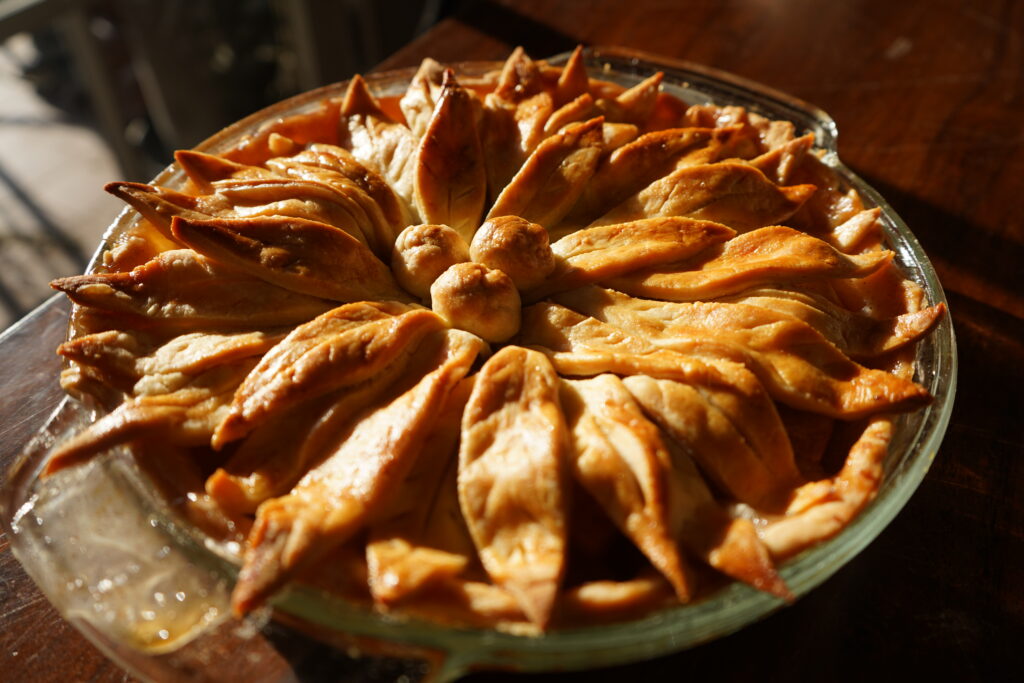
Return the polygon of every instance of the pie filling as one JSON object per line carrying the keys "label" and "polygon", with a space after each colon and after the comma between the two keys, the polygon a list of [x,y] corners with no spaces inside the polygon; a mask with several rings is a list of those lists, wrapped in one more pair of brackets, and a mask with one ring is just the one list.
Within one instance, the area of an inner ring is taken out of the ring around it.
{"label": "pie filling", "polygon": [[660,89],[660,73],[628,89],[588,77],[579,49],[563,68],[533,61],[518,48],[500,71],[460,83],[452,71],[426,59],[400,101],[378,100],[357,76],[342,100],[327,99],[317,111],[271,122],[222,155],[182,150],[175,158],[189,180],[180,190],[124,181],[107,186],[142,216],[105,254],[95,272],[53,282],[76,304],[62,382],[68,393],[98,402],[107,411],[89,427],[54,450],[47,474],[124,446],[188,521],[216,539],[237,541],[244,550],[232,608],[241,615],[263,604],[290,581],[305,582],[374,608],[451,623],[523,632],[629,618],[672,604],[700,599],[733,578],[785,599],[791,596],[776,563],[840,531],[877,492],[896,413],[925,405],[929,393],[912,381],[915,344],[945,312],[899,271],[884,244],[880,217],[821,160],[810,136],[737,107],[687,106]]}

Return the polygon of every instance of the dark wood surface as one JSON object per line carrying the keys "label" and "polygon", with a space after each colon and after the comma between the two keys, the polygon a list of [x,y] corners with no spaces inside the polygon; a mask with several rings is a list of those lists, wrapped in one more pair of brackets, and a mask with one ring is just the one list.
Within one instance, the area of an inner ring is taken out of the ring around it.
{"label": "dark wood surface", "polygon": [[[472,2],[386,61],[380,68],[411,66],[428,54],[442,61],[502,58],[517,44],[538,57],[571,49],[576,43],[618,45],[705,64],[761,82],[821,106],[838,121],[842,159],[886,197],[916,233],[937,268],[948,295],[959,346],[959,395],[945,442],[927,478],[901,514],[873,544],[825,584],[789,608],[730,637],[679,654],[602,672],[533,676],[537,680],[679,680],[693,676],[708,680],[861,680],[910,673],[927,680],[1011,680],[1020,675],[1020,646],[1024,639],[1024,418],[1020,389],[1024,382],[1024,160],[1024,3],[1013,0],[881,0],[811,1],[538,0],[527,2]],[[0,681],[123,680],[125,676],[56,615],[17,565],[0,536]],[[3,394],[0,398],[0,464],[5,467],[59,395],[52,387],[26,394],[18,388],[35,381],[38,362],[57,368],[50,351],[60,336],[66,308],[53,304],[0,345]],[[471,680],[514,679],[511,675],[477,674]]]}

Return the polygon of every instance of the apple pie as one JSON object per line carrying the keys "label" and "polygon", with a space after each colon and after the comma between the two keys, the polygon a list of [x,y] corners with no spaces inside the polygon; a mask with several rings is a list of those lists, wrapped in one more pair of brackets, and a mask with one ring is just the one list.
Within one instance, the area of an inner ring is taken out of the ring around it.
{"label": "apple pie", "polygon": [[878,490],[896,413],[916,410],[931,398],[913,379],[915,345],[945,313],[899,270],[885,244],[882,215],[845,185],[796,126],[731,106],[687,105],[662,90],[659,73],[628,89],[588,76],[578,49],[563,68],[532,60],[518,48],[500,70],[466,78],[428,58],[401,97],[377,97],[357,75],[343,98],[327,99],[314,110],[269,122],[221,154],[179,150],[175,163],[187,179],[174,188],[120,181],[106,188],[137,211],[139,219],[110,246],[92,272],[52,283],[75,303],[62,383],[69,393],[101,408],[93,424],[53,450],[47,475],[118,447],[128,452],[190,524],[241,549],[232,607],[240,616],[264,604],[290,582],[303,582],[377,610],[520,633],[621,619],[704,597],[733,579],[789,600],[778,562],[841,531]]}

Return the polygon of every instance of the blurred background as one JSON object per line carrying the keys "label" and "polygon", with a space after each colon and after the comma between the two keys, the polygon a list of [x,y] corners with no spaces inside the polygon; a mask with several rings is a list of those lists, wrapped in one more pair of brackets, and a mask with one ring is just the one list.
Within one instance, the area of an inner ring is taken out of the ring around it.
{"label": "blurred background", "polygon": [[227,124],[287,96],[367,70],[469,1],[449,0],[0,0],[0,330],[9,326],[50,296],[49,280],[83,271],[103,232],[120,209],[120,202],[102,192],[102,185],[115,179],[147,181],[169,162],[174,149],[189,148]]}

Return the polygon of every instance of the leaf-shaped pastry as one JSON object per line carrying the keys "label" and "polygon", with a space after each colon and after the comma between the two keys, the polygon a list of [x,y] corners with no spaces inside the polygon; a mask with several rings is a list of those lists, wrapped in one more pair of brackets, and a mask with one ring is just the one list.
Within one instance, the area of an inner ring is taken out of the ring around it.
{"label": "leaf-shaped pastry", "polygon": [[401,304],[375,304],[360,302],[339,307],[297,328],[267,354],[236,392],[230,412],[218,428],[213,443],[215,448],[244,435],[260,422],[301,402],[343,387],[356,385],[374,375],[396,359],[407,347],[413,348],[428,334],[443,327],[443,320],[428,310],[395,311]]}
{"label": "leaf-shaped pastry", "polygon": [[[757,589],[791,601],[794,597],[777,572],[769,549],[761,540],[752,522],[743,518],[733,518],[714,498],[691,457],[677,441],[667,438],[663,441],[671,454],[674,481],[679,491],[673,516],[679,528],[678,534],[682,545],[689,551],[720,572],[744,582]],[[638,378],[626,378],[624,384],[634,383]]]}
{"label": "leaf-shaped pastry", "polygon": [[445,71],[443,87],[425,134],[420,141],[417,156],[413,199],[423,222],[446,225],[454,229],[469,243],[480,220],[487,194],[486,173],[482,149],[476,125],[476,111],[479,105],[471,93],[456,82],[452,71]]}
{"label": "leaf-shaped pastry", "polygon": [[893,434],[893,421],[883,417],[873,418],[851,449],[840,472],[831,479],[807,484],[805,488],[814,490],[814,504],[805,505],[799,490],[793,500],[804,506],[767,525],[763,532],[763,540],[774,556],[781,558],[788,557],[816,543],[833,536],[843,529],[877,494],[879,483],[884,473],[884,463]]}
{"label": "leaf-shaped pastry", "polygon": [[598,98],[596,105],[602,110],[609,121],[630,123],[643,128],[653,111],[664,73],[658,72],[623,92],[613,99]]}
{"label": "leaf-shaped pastry", "polygon": [[343,102],[341,112],[346,146],[356,159],[382,175],[408,206],[412,202],[417,140],[406,126],[390,120],[370,92],[364,80],[357,74],[351,81]]}
{"label": "leaf-shaped pastry", "polygon": [[[709,447],[706,455],[721,486],[745,502],[774,505],[787,488],[800,480],[784,429],[764,389],[754,376],[737,363],[689,356],[668,350],[659,350],[619,329],[552,304],[538,304],[527,311],[522,342],[539,344],[561,374],[583,376],[607,373],[662,378],[680,386],[680,399],[691,412],[696,436]],[[715,460],[715,447],[729,454],[729,459]]]}
{"label": "leaf-shaped pastry", "polygon": [[657,218],[583,229],[566,235],[550,246],[556,257],[556,268],[546,280],[527,294],[528,298],[535,300],[552,292],[562,291],[592,283],[606,281],[627,273],[685,259],[717,243],[727,240],[735,234],[731,229],[713,222],[674,217],[670,218]]}
{"label": "leaf-shaped pastry", "polygon": [[332,302],[288,291],[207,259],[191,250],[181,249],[161,253],[150,262],[124,273],[101,273],[63,278],[53,281],[50,285],[80,305],[132,317],[131,325],[180,330],[198,330],[225,327],[263,328],[293,324],[308,320],[331,308]]}
{"label": "leaf-shaped pastry", "polygon": [[396,233],[376,201],[357,184],[335,170],[311,164],[302,163],[289,158],[283,160],[275,158],[267,161],[281,171],[282,175],[327,186],[340,196],[352,215],[357,216],[360,222],[360,230],[364,231],[370,244],[380,251],[393,242]]}
{"label": "leaf-shaped pastry", "polygon": [[162,236],[174,244],[180,244],[174,237],[169,227],[173,216],[180,216],[198,219],[209,218],[207,214],[200,210],[195,197],[167,188],[139,183],[127,182],[111,182],[104,187],[105,191],[117,197],[131,206],[157,229]]}
{"label": "leaf-shaped pastry", "polygon": [[861,211],[846,221],[834,228],[832,235],[832,242],[841,252],[852,253],[860,246],[870,244],[880,244],[882,239],[882,228],[880,223],[881,209],[875,208]]}
{"label": "leaf-shaped pastry", "polygon": [[117,445],[141,438],[157,438],[177,445],[192,446],[207,444],[215,427],[226,412],[234,390],[255,364],[255,359],[244,359],[233,363],[219,365],[193,376],[181,375],[170,386],[157,382],[149,382],[148,392],[127,400],[112,412],[105,415],[52,452],[44,471],[47,476],[67,467],[78,464]]}
{"label": "leaf-shaped pastry", "polygon": [[395,281],[389,268],[364,245],[344,231],[329,225],[300,218],[278,217],[263,217],[244,219],[214,219],[198,221],[176,217],[172,223],[172,232],[178,240],[205,256],[247,272],[257,278],[291,291],[343,302],[366,300],[386,300],[409,301],[409,296]]}
{"label": "leaf-shaped pastry", "polygon": [[658,346],[691,355],[717,357],[741,362],[757,375],[776,399],[797,408],[845,419],[855,419],[882,410],[900,411],[916,408],[930,400],[927,391],[912,382],[883,371],[863,367],[849,359],[810,326],[794,319],[780,320],[778,316],[757,307],[722,303],[670,303],[638,299],[610,290],[589,288],[560,295],[559,300],[573,309],[629,331]]}
{"label": "leaf-shaped pastry", "polygon": [[347,232],[356,239],[381,253],[389,253],[390,243],[385,247],[365,211],[351,198],[321,183],[277,177],[245,179],[228,179],[210,182],[213,193],[199,196],[188,195],[166,188],[135,183],[111,183],[105,189],[134,207],[167,237],[177,243],[170,226],[171,221],[175,216],[197,220],[214,217],[243,218],[258,216],[291,216],[329,224]]}
{"label": "leaf-shaped pastry", "polygon": [[545,89],[537,65],[518,47],[506,61],[494,92],[485,96],[481,139],[484,149],[487,172],[489,198],[493,201],[522,165],[527,156],[532,152],[545,136],[544,125],[554,110],[553,97]]}
{"label": "leaf-shaped pastry", "polygon": [[555,89],[555,105],[561,106],[583,95],[589,95],[589,89],[590,81],[583,60],[583,46],[577,46],[563,68],[558,78]]}
{"label": "leaf-shaped pastry", "polygon": [[778,282],[797,282],[818,279],[864,277],[892,261],[893,253],[888,251],[871,252],[853,256],[842,254],[823,241],[796,230],[782,226],[771,226],[737,236],[689,262],[672,269],[640,271],[605,281],[608,286],[633,295],[669,301],[694,301],[714,299],[755,287]]}
{"label": "leaf-shaped pastry", "polygon": [[175,160],[201,194],[209,194],[214,192],[214,182],[228,179],[249,180],[278,177],[273,171],[261,167],[243,164],[218,156],[193,150],[177,150],[174,155]]}
{"label": "leaf-shaped pastry", "polygon": [[440,63],[429,57],[423,60],[399,103],[406,122],[415,137],[419,139],[425,135],[437,103],[441,95],[445,69]]}
{"label": "leaf-shaped pastry", "polygon": [[[195,375],[216,366],[264,354],[286,335],[281,331],[250,331],[234,333],[190,333],[177,336],[163,343],[157,343],[146,334],[135,331],[111,330],[79,337],[64,343],[58,349],[58,353],[66,359],[92,368],[111,385],[127,393],[139,393],[156,378],[171,375]],[[133,388],[142,378],[149,378],[137,392]]]}
{"label": "leaf-shaped pastry", "polygon": [[879,318],[846,309],[821,295],[789,289],[754,289],[739,295],[724,298],[719,301],[757,306],[806,323],[813,327],[845,354],[854,359],[871,358],[904,347],[917,341],[930,331],[945,313],[945,305],[940,304],[892,317]]}
{"label": "leaf-shaped pastry", "polygon": [[658,216],[686,216],[723,223],[741,232],[779,223],[795,213],[817,188],[812,185],[777,186],[754,166],[733,160],[714,163],[686,166],[652,183],[595,221],[596,226]]}
{"label": "leaf-shaped pastry", "polygon": [[282,216],[298,218],[329,224],[347,232],[379,254],[388,254],[390,249],[389,233],[383,234],[348,188],[344,187],[333,188],[319,182],[290,178],[273,178],[253,180],[227,180],[214,182],[215,194],[198,198],[196,206],[199,210],[212,216],[245,218],[260,216]]}
{"label": "leaf-shaped pastry", "polygon": [[781,490],[779,481],[751,448],[732,420],[712,402],[706,399],[696,387],[669,379],[657,379],[644,375],[635,375],[625,378],[624,383],[648,415],[692,456],[718,485],[738,500],[754,505],[769,503],[778,496]]}
{"label": "leaf-shaped pastry", "polygon": [[565,566],[566,542],[566,465],[567,431],[558,396],[558,376],[542,353],[508,345],[483,364],[463,417],[458,484],[462,511],[485,569],[494,581],[512,594],[532,622],[543,628],[549,622]]}
{"label": "leaf-shaped pastry", "polygon": [[589,376],[606,372],[621,375],[639,374],[678,381],[695,388],[701,397],[729,420],[776,480],[777,490],[802,481],[783,423],[762,383],[742,365],[711,354],[701,357],[660,348],[620,327],[607,324],[552,303],[540,303],[525,311],[521,343],[538,345],[547,354],[558,371],[564,375]]}
{"label": "leaf-shaped pastry", "polygon": [[637,546],[672,584],[679,599],[685,603],[693,595],[693,579],[678,547],[675,508],[682,503],[676,500],[681,493],[673,480],[670,454],[662,442],[656,427],[646,419],[619,379],[612,375],[601,375],[590,380],[563,381],[561,399],[572,441],[569,460],[576,478],[601,506],[611,519]]}
{"label": "leaf-shaped pastry", "polygon": [[375,601],[385,604],[394,604],[427,587],[450,581],[463,572],[475,556],[475,550],[459,508],[457,493],[458,445],[462,414],[473,386],[474,376],[464,380],[450,393],[444,407],[419,456],[386,510],[381,513],[379,522],[372,524],[366,549],[370,589]]}
{"label": "leaf-shaped pastry", "polygon": [[[596,112],[593,97],[585,93],[560,107],[552,113],[545,123],[543,131],[548,136],[556,134],[568,125],[594,118]],[[602,125],[602,138],[603,134],[603,123]]]}
{"label": "leaf-shaped pastry", "polygon": [[426,351],[435,368],[398,397],[382,406],[371,410],[357,421],[336,450],[305,476],[287,496],[268,501],[261,506],[248,542],[244,565],[232,596],[232,606],[236,614],[244,614],[261,604],[297,571],[347,540],[385,507],[413,464],[450,391],[465,375],[484,345],[477,337],[458,331],[448,331],[441,336],[440,350],[434,345]]}
{"label": "leaf-shaped pastry", "polygon": [[[365,379],[329,393],[300,402],[264,420],[240,444],[226,463],[206,480],[206,492],[226,509],[236,513],[252,513],[266,500],[286,494],[310,468],[321,461],[338,446],[339,438],[356,417],[369,406],[375,405],[408,369],[417,348],[410,344],[384,367]],[[328,326],[340,328],[345,324],[341,319],[325,321]]]}
{"label": "leaf-shaped pastry", "polygon": [[381,175],[357,160],[348,150],[334,145],[315,143],[291,156],[268,159],[265,166],[284,175],[318,181],[333,187],[349,187],[353,185],[362,191],[371,200],[369,204],[362,197],[356,196],[366,212],[376,224],[382,219],[390,227],[390,238],[385,241],[390,244],[402,229],[413,222],[413,216],[408,206],[396,194]]}
{"label": "leaf-shaped pastry", "polygon": [[707,128],[675,128],[645,134],[615,150],[601,163],[570,213],[569,221],[589,222],[655,181],[673,171],[679,166],[717,161],[723,141],[731,136],[732,129],[719,130]]}
{"label": "leaf-shaped pastry", "polygon": [[808,134],[798,138],[794,139],[763,154],[751,160],[750,164],[760,170],[769,178],[776,183],[782,185],[790,182],[795,171],[812,147],[814,142],[814,134]]}
{"label": "leaf-shaped pastry", "polygon": [[573,205],[594,171],[603,148],[602,125],[604,119],[597,118],[584,122],[567,126],[563,131],[542,141],[497,198],[487,217],[514,215],[545,226],[557,224]]}

